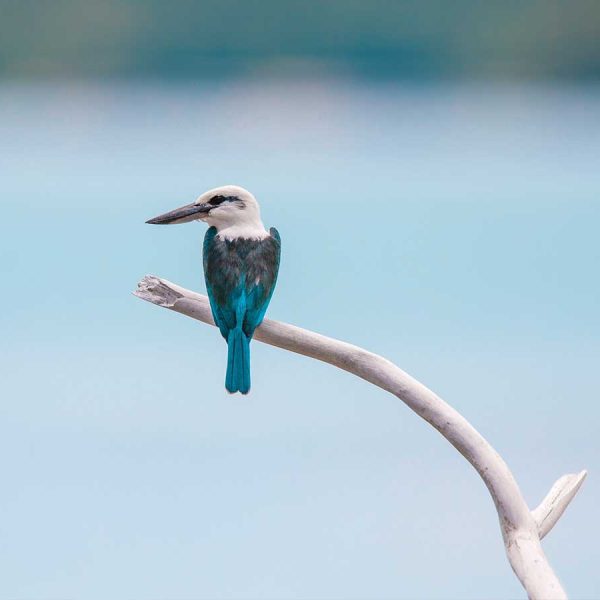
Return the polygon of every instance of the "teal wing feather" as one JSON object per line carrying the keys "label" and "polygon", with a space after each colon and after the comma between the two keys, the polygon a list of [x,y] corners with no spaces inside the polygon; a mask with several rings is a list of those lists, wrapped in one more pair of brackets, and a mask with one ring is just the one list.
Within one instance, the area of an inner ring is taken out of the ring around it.
{"label": "teal wing feather", "polygon": [[212,251],[214,247],[217,230],[214,226],[207,230],[204,240],[203,247],[203,262],[206,286],[213,318],[223,337],[227,339],[229,331],[235,328],[236,324],[236,313],[235,306],[231,306],[226,302],[222,302],[221,293],[222,282],[218,281],[218,273],[214,272],[214,268],[211,264],[209,258],[213,255]]}
{"label": "teal wing feather", "polygon": [[263,319],[273,294],[277,280],[281,251],[281,238],[276,228],[271,228],[269,242],[263,242],[258,246],[252,259],[252,265],[258,265],[259,270],[255,275],[250,271],[246,280],[246,311],[243,326],[244,332],[251,338],[255,330],[259,326]]}

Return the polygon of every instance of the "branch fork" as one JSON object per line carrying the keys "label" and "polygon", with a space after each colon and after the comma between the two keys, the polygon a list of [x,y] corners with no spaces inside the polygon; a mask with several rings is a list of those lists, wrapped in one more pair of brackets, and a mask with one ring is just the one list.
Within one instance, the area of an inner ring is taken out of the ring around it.
{"label": "branch fork", "polygon": [[[510,470],[502,458],[474,427],[459,413],[430,390],[385,358],[348,343],[336,340],[292,325],[265,319],[254,335],[255,340],[326,362],[351,373],[393,394],[434,427],[469,461],[484,481],[496,506],[508,560],[529,597],[534,600],[564,600],[567,595],[545,556],[540,542],[555,525],[580,488],[586,476],[586,471],[565,475],[558,479],[538,507],[530,511]],[[148,275],[139,282],[135,295],[144,300],[214,326],[208,298],[153,275]]]}

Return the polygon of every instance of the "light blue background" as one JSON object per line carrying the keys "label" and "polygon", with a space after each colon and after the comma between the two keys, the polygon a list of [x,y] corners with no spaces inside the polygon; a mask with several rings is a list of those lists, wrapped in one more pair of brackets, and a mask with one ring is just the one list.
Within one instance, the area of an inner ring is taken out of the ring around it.
{"label": "light blue background", "polygon": [[201,85],[3,85],[0,89],[0,152],[1,242],[0,591],[2,598],[173,599],[222,598],[493,598],[524,597],[506,560],[493,504],[477,474],[440,436],[393,397],[333,367],[253,343],[253,389],[250,397],[228,396],[223,389],[226,349],[217,331],[134,298],[130,293],[143,274],[152,273],[203,291],[200,249],[204,226],[149,227],[144,220],[192,200],[208,188],[230,182],[250,188],[261,202],[265,225],[277,225],[283,239],[283,263],[269,315],[358,344],[394,360],[456,407],[490,440],[511,466],[530,505],[535,506],[561,474],[589,468],[588,482],[543,546],[573,598],[599,597],[599,349],[600,92],[598,88],[360,85],[338,81],[264,81]]}

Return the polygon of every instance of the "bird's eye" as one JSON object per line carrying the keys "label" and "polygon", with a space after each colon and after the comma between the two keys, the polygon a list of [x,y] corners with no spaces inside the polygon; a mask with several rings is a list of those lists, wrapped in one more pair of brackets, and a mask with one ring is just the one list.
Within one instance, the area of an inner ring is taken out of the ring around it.
{"label": "bird's eye", "polygon": [[237,201],[240,199],[236,196],[230,196],[216,195],[211,198],[208,203],[213,206],[217,206],[225,202],[232,202]]}

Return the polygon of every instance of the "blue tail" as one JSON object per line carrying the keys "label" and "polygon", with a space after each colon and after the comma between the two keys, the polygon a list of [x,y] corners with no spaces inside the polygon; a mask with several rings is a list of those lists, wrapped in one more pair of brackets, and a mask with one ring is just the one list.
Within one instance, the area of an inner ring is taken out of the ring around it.
{"label": "blue tail", "polygon": [[240,327],[229,331],[227,340],[228,346],[228,360],[225,387],[231,393],[239,392],[246,395],[250,389],[250,361],[249,340]]}

